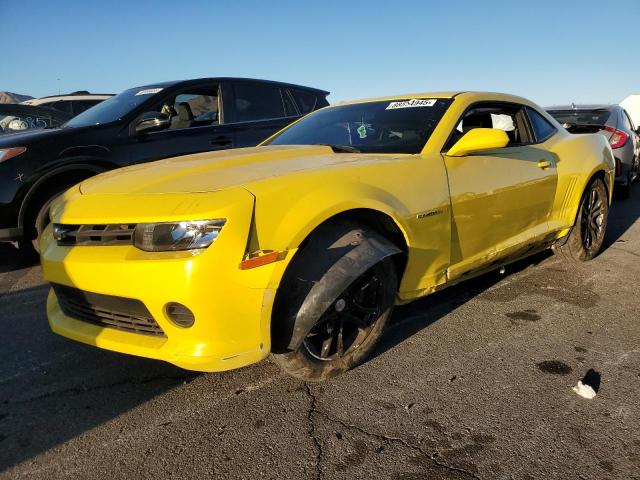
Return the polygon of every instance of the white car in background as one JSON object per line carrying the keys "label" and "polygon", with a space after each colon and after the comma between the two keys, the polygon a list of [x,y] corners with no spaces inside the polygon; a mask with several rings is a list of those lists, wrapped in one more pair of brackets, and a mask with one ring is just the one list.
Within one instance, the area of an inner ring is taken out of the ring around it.
{"label": "white car in background", "polygon": [[50,96],[24,101],[22,104],[36,106],[42,106],[52,108],[69,114],[75,116],[81,113],[99,103],[113,96],[113,94],[93,94],[87,91],[78,91],[66,95]]}
{"label": "white car in background", "polygon": [[622,100],[619,105],[625,109],[631,118],[631,119],[636,126],[640,126],[640,94],[634,94],[636,95],[631,95]]}

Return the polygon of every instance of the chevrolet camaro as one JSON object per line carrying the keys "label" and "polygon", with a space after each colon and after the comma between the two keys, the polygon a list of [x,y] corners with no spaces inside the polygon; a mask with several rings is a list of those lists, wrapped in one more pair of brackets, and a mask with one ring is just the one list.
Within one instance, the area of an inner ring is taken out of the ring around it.
{"label": "chevrolet camaro", "polygon": [[220,371],[256,363],[270,354],[287,373],[309,380],[322,380],[358,365],[372,352],[388,321],[394,304],[407,302],[551,247],[570,262],[591,260],[603,246],[615,170],[613,153],[605,137],[599,134],[572,135],[536,104],[519,97],[492,93],[454,92],[408,95],[353,102],[323,108],[300,119],[253,148],[193,154],[129,167],[98,175],[69,189],[51,205],[51,221],[40,243],[45,278],[52,284],[47,306],[49,323],[55,333],[101,348],[170,362],[183,368],[202,371]]}

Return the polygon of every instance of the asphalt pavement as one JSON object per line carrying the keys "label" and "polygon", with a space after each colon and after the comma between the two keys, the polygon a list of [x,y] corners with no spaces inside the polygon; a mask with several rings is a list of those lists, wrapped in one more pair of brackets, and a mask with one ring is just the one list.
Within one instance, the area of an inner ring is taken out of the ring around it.
{"label": "asphalt pavement", "polygon": [[[47,289],[38,266],[30,266],[9,244],[0,244],[0,478],[23,479],[91,478],[342,479],[640,479],[640,220],[640,187],[636,187],[630,200],[617,200],[613,206],[604,252],[593,261],[575,268],[547,253],[465,283],[395,310],[392,324],[375,356],[361,367],[323,384],[309,384],[287,377],[269,360],[240,370],[216,374],[195,374],[164,363],[100,350],[51,334],[44,314]],[[578,396],[571,388],[591,369],[598,395],[592,401]]]}

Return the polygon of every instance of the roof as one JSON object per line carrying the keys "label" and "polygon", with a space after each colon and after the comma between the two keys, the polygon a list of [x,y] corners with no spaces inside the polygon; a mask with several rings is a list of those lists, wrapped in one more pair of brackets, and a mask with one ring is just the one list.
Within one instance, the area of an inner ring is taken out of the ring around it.
{"label": "roof", "polygon": [[269,80],[238,77],[205,77],[194,79],[168,81],[139,86],[133,88],[147,89],[148,88],[167,88],[182,84],[186,85],[195,84],[206,82],[217,82],[221,83],[226,82],[254,82],[287,88],[300,89],[327,95],[331,92],[315,88],[289,83]]}
{"label": "roof", "polygon": [[364,103],[395,100],[408,99],[440,98],[452,98],[461,93],[456,91],[450,91],[448,92],[437,92],[415,93],[411,93],[398,95],[379,97],[361,99],[350,101],[344,101],[336,104],[333,106],[342,105]]}
{"label": "roof", "polygon": [[115,95],[114,94],[100,93],[91,93],[87,91],[80,91],[78,92],[74,92],[66,94],[52,95],[37,98],[28,100],[26,101],[28,102],[36,100],[43,100],[47,99],[48,100],[58,98],[65,98],[70,97],[74,98],[79,97],[87,97],[94,98],[101,97],[108,98]]}
{"label": "roof", "polygon": [[434,98],[439,99],[450,98],[454,98],[458,96],[462,96],[469,98],[473,101],[482,101],[482,100],[502,102],[514,102],[526,105],[533,105],[531,101],[522,97],[504,93],[479,91],[438,91],[436,92],[410,93],[406,94],[381,97],[341,102],[334,105],[343,105],[381,101],[389,101],[409,99],[417,99]]}
{"label": "roof", "polygon": [[611,110],[620,106],[613,104],[582,104],[580,105],[570,104],[568,105],[557,105],[545,107],[545,110],[563,110],[567,111],[576,110],[595,110],[602,109]]}

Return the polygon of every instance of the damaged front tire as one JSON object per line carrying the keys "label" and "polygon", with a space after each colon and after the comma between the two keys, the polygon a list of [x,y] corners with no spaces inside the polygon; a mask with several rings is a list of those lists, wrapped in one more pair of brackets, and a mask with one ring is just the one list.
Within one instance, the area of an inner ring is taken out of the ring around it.
{"label": "damaged front tire", "polygon": [[400,253],[397,247],[375,233],[357,227],[349,229],[328,229],[329,236],[312,239],[283,280],[280,290],[282,294],[276,304],[276,315],[281,315],[274,331],[274,360],[285,372],[307,381],[322,381],[346,371],[360,364],[371,354],[383,332],[393,309],[398,283],[394,256]]}

